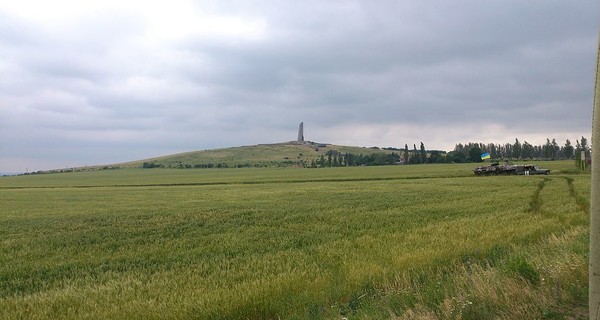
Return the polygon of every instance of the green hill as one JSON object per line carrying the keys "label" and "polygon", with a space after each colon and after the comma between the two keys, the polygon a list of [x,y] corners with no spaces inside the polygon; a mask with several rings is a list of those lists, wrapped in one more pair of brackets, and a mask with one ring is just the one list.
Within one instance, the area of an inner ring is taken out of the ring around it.
{"label": "green hill", "polygon": [[264,144],[199,151],[194,151],[123,163],[113,165],[122,168],[158,167],[175,168],[196,168],[219,167],[266,167],[289,166],[309,166],[313,161],[317,162],[321,155],[327,157],[328,152],[334,151],[343,154],[350,153],[356,155],[371,155],[375,153],[391,153],[393,150],[386,150],[375,147],[370,148],[345,146],[308,142],[301,144],[288,142],[286,143]]}

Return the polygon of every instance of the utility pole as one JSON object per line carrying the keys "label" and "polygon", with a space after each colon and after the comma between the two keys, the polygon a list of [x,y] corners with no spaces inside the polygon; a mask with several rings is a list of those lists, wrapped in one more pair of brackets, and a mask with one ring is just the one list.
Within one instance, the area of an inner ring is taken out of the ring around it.
{"label": "utility pole", "polygon": [[600,320],[600,34],[599,32],[595,85],[593,114],[592,135],[592,178],[591,197],[590,220],[589,276],[589,318],[595,320]]}

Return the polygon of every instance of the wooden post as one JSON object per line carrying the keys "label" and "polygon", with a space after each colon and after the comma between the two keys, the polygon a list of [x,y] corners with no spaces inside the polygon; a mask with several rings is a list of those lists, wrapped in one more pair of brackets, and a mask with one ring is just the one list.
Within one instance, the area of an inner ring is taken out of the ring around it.
{"label": "wooden post", "polygon": [[600,320],[600,38],[599,36],[598,47],[594,99],[592,141],[592,173],[591,203],[590,214],[590,236],[589,269],[589,319]]}

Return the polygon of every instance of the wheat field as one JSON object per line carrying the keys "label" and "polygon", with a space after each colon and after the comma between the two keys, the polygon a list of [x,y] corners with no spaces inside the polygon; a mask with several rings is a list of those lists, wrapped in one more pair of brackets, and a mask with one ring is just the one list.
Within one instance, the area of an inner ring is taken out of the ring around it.
{"label": "wheat field", "polygon": [[475,177],[472,172],[474,165],[431,165],[311,169],[289,168],[231,169],[131,169],[8,177],[0,177],[0,319],[432,319],[584,319],[587,315],[587,265],[589,234],[589,173],[576,173],[571,162],[550,162],[541,164],[554,170],[551,176],[517,176]]}

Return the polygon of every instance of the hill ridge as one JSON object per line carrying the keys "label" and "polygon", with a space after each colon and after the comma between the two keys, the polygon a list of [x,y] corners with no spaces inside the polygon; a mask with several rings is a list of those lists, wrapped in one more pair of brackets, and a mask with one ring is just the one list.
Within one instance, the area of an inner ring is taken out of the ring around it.
{"label": "hill ridge", "polygon": [[331,151],[341,154],[368,155],[376,153],[384,153],[389,154],[393,150],[387,150],[376,147],[362,147],[337,145],[326,143],[320,143],[308,141],[301,143],[294,141],[267,143],[191,151],[183,152],[114,164],[110,167],[129,168],[155,168],[159,167],[170,168],[197,168],[230,167],[272,167],[309,166],[323,156],[324,157]]}

